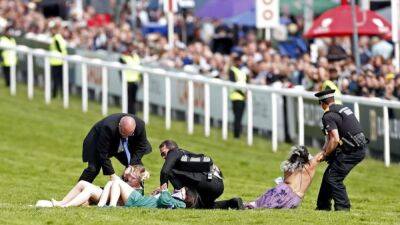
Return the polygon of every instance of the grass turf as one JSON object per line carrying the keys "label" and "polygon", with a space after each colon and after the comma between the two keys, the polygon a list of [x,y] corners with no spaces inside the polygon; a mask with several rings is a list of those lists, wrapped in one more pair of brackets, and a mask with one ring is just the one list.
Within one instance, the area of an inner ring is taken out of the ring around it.
{"label": "grass turf", "polygon": [[[400,224],[400,197],[399,164],[386,169],[382,162],[367,158],[353,170],[346,180],[347,189],[352,203],[351,213],[333,212],[320,212],[314,210],[321,178],[325,165],[320,166],[314,181],[307,194],[300,208],[293,210],[263,210],[241,211],[205,210],[169,210],[121,208],[112,209],[95,207],[38,209],[29,206],[39,199],[62,198],[75,183],[85,166],[81,159],[81,150],[82,140],[93,124],[101,117],[99,104],[89,103],[89,112],[81,113],[79,99],[72,97],[70,109],[64,110],[60,99],[55,100],[49,105],[44,104],[43,92],[36,90],[34,101],[27,100],[25,88],[19,85],[17,97],[10,97],[9,92],[1,85],[0,92],[0,224],[206,224],[326,224],[330,223],[343,224]],[[174,121],[170,132],[164,129],[163,118],[152,116],[147,127],[147,133],[154,150],[142,160],[153,176],[146,183],[146,193],[151,192],[159,183],[159,172],[163,161],[159,155],[157,147],[160,142],[167,138],[175,139],[181,147],[196,152],[203,152],[211,156],[224,173],[225,179],[225,190],[220,200],[240,195],[246,201],[252,200],[274,185],[273,179],[281,175],[279,168],[281,162],[287,156],[289,145],[280,143],[278,153],[272,153],[270,142],[261,138],[255,138],[253,147],[247,147],[245,139],[222,141],[219,129],[213,129],[211,137],[204,138],[201,126],[196,126],[194,135],[187,135],[185,122]],[[94,183],[102,186],[107,179],[100,174]],[[121,172],[123,168],[118,162],[112,161],[117,171]],[[111,108],[110,112],[118,112],[119,108]]]}

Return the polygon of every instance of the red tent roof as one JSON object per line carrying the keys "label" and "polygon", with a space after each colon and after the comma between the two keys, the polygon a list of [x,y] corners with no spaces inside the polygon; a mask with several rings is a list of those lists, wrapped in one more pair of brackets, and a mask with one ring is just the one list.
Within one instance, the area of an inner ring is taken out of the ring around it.
{"label": "red tent roof", "polygon": [[[314,21],[312,27],[306,32],[305,37],[308,38],[322,37],[345,36],[353,34],[352,18],[351,9],[351,5],[344,4],[332,9],[325,12]],[[382,36],[386,38],[391,38],[391,24],[385,19],[381,16],[374,12],[369,10],[361,11],[357,5],[356,7],[356,13],[358,32],[359,35],[368,35],[370,36],[375,35]]]}

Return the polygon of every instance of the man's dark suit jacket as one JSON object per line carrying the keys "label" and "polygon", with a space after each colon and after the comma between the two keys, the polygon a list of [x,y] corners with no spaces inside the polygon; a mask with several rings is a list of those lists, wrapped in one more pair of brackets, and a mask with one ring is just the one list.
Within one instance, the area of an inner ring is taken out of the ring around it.
{"label": "man's dark suit jacket", "polygon": [[82,157],[84,162],[94,163],[101,166],[104,175],[109,175],[114,174],[114,170],[110,158],[117,154],[120,145],[121,137],[118,126],[121,118],[127,115],[133,117],[136,122],[136,127],[134,132],[134,136],[130,136],[128,139],[128,148],[131,154],[130,164],[133,165],[142,164],[141,159],[144,155],[150,153],[152,149],[150,144],[146,136],[145,125],[144,121],[131,114],[117,113],[118,114],[113,114],[106,117],[94,125],[86,137],[83,143],[83,152]]}

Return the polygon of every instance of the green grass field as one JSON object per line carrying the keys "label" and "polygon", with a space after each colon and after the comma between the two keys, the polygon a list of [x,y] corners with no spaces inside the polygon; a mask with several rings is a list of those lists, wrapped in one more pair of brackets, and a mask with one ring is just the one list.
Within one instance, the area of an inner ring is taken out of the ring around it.
{"label": "green grass field", "polygon": [[[94,123],[101,118],[100,105],[90,102],[88,114],[80,112],[80,100],[72,97],[70,109],[64,110],[60,99],[55,100],[48,106],[44,104],[43,93],[36,90],[34,101],[29,101],[26,96],[25,87],[19,86],[17,97],[11,97],[1,82],[0,95],[0,224],[216,224],[347,224],[400,224],[400,165],[394,165],[386,169],[382,162],[368,158],[354,169],[346,181],[347,188],[352,204],[351,213],[335,212],[319,212],[314,210],[318,191],[325,164],[321,165],[313,183],[300,208],[293,210],[261,210],[249,211],[197,210],[172,210],[111,208],[98,208],[94,207],[38,209],[28,206],[33,204],[39,199],[62,198],[75,183],[85,166],[81,160],[81,147],[83,138]],[[247,147],[245,139],[222,141],[219,129],[213,129],[211,138],[204,138],[201,126],[195,126],[195,135],[187,135],[185,122],[173,121],[171,131],[164,130],[163,118],[152,116],[147,127],[148,136],[153,148],[153,152],[145,156],[143,161],[152,175],[146,186],[146,194],[157,186],[159,181],[159,171],[163,162],[156,147],[163,140],[169,138],[175,139],[181,147],[197,152],[203,152],[211,156],[223,171],[225,178],[225,191],[220,200],[240,195],[245,201],[252,200],[274,185],[273,179],[281,175],[279,168],[280,163],[287,155],[290,145],[280,143],[278,153],[272,153],[270,143],[266,139],[255,138],[253,147]],[[105,184],[106,178],[99,174],[95,183],[101,185]],[[114,160],[114,166],[120,173],[123,168]],[[112,108],[111,112],[117,112],[119,108]]]}

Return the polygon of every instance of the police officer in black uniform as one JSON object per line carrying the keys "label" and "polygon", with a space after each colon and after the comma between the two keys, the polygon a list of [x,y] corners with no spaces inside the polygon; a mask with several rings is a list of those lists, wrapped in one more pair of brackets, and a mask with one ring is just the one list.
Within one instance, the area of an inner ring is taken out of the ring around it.
{"label": "police officer in black uniform", "polygon": [[353,168],[364,159],[366,150],[367,139],[364,135],[360,124],[351,109],[343,105],[335,104],[334,95],[335,90],[325,90],[315,94],[322,108],[325,112],[322,118],[324,136],[326,134],[326,141],[323,148],[324,158],[329,164],[324,173],[317,201],[317,210],[331,210],[331,200],[334,199],[334,206],[335,210],[341,210],[350,211],[350,202],[343,182],[346,177]]}
{"label": "police officer in black uniform", "polygon": [[175,142],[171,140],[165,140],[159,145],[161,155],[165,160],[165,162],[160,173],[160,188],[169,182],[173,185],[174,189],[177,190],[186,187],[197,191],[199,196],[198,203],[194,208],[213,208],[226,209],[230,208],[235,209],[243,209],[243,204],[241,198],[235,198],[224,201],[214,201],[223,193],[224,189],[223,176],[218,167],[213,164],[212,159],[202,154],[196,154],[179,148]]}

